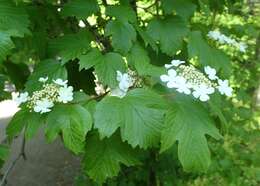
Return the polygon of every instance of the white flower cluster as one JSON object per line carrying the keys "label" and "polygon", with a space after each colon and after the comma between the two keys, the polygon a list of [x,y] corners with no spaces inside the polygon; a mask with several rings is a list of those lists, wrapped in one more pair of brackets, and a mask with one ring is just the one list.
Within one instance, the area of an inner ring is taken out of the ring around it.
{"label": "white flower cluster", "polygon": [[229,85],[228,80],[223,80],[219,79],[216,75],[216,70],[207,65],[204,69],[206,75],[196,69],[194,66],[190,65],[189,66],[183,65],[185,61],[176,60],[172,60],[170,64],[166,64],[165,67],[167,70],[167,74],[161,75],[160,78],[162,82],[166,82],[168,88],[175,88],[179,92],[188,95],[192,94],[196,98],[204,102],[210,99],[209,95],[214,93],[216,88],[222,95],[231,96],[232,94],[232,89]]}
{"label": "white flower cluster", "polygon": [[244,53],[245,51],[246,53],[247,45],[243,42],[237,42],[236,40],[229,37],[225,35],[220,33],[218,30],[213,30],[215,31],[208,31],[210,32],[206,35],[210,38],[216,41],[217,41],[222,44],[227,44],[235,47],[240,51]]}
{"label": "white flower cluster", "polygon": [[32,92],[34,93],[30,96],[29,96],[28,92],[21,93],[19,94],[15,93],[11,95],[13,95],[13,99],[17,104],[18,106],[22,104],[22,103],[26,103],[26,106],[32,111],[37,112],[42,114],[45,113],[50,112],[55,103],[67,103],[73,100],[73,88],[72,86],[68,86],[68,81],[67,80],[57,79],[52,81],[54,82],[50,83],[45,83],[48,81],[48,77],[41,77],[40,79],[39,77],[39,82],[43,83],[42,89],[38,91]]}
{"label": "white flower cluster", "polygon": [[123,73],[119,71],[117,71],[117,78],[116,78],[119,83],[117,88],[111,90],[111,94],[112,96],[116,96],[121,98],[125,96],[129,88],[133,86],[135,82],[135,80],[133,76],[129,73]]}

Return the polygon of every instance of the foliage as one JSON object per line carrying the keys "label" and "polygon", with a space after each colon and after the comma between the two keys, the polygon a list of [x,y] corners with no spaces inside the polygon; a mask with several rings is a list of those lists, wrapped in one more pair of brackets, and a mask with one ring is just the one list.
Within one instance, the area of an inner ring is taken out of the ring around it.
{"label": "foliage", "polygon": [[[16,91],[36,94],[44,85],[53,83],[53,80],[68,80],[68,85],[74,87],[73,101],[53,105],[50,112],[42,114],[34,112],[24,103],[20,104],[21,110],[15,114],[6,130],[9,140],[13,139],[24,131],[26,140],[30,140],[40,128],[44,128],[47,141],[51,142],[60,137],[68,150],[82,158],[82,172],[76,180],[77,185],[93,185],[106,183],[110,185],[256,185],[260,182],[259,173],[259,149],[255,140],[259,140],[259,118],[255,111],[253,95],[258,85],[260,65],[256,62],[259,58],[259,21],[257,15],[257,9],[240,0],[152,0],[35,0],[0,0],[0,100],[9,98],[12,90],[7,90],[6,85],[14,85]],[[216,70],[221,79],[228,79],[234,90],[232,97],[227,98],[218,94],[212,95],[209,102],[201,102],[188,95],[181,94],[165,87],[159,77],[166,72],[164,66],[173,59],[184,60],[198,70],[203,70],[205,66],[211,66]],[[229,45],[211,40],[207,35],[211,30],[217,30],[247,45],[246,51],[238,50]],[[9,154],[7,147],[0,145],[0,166]],[[118,95],[124,85],[128,85],[122,94]],[[42,85],[38,79],[48,77]],[[118,81],[119,71],[124,84]]]}

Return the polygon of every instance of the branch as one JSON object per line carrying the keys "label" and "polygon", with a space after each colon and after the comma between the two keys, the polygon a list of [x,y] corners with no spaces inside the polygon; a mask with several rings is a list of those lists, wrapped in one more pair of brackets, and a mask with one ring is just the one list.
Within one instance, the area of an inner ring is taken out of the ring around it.
{"label": "branch", "polygon": [[83,101],[74,102],[70,103],[66,103],[68,104],[72,104],[70,105],[76,104],[80,104],[84,103],[85,104],[93,100],[99,100],[106,96],[110,91],[108,91],[103,94],[95,96],[91,96],[90,98]]}
{"label": "branch", "polygon": [[87,29],[94,35],[96,41],[102,50],[103,51],[105,52],[110,48],[112,47],[110,45],[109,42],[106,41],[104,37],[103,39],[96,30],[96,29],[91,26],[87,20],[83,20],[84,24],[85,24]]}
{"label": "branch", "polygon": [[26,160],[25,147],[26,142],[25,137],[25,135],[23,135],[23,139],[21,147],[21,151],[20,152],[16,158],[7,169],[4,174],[1,180],[0,185],[0,186],[4,186],[6,184],[7,180],[7,178],[9,174],[15,166],[16,164],[20,159],[20,158],[24,158],[22,159]]}

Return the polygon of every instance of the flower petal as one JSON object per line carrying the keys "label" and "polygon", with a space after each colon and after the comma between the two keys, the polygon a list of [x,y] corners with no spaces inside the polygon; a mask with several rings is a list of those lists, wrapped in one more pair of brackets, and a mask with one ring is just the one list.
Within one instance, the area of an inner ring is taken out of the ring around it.
{"label": "flower petal", "polygon": [[167,75],[161,75],[160,78],[162,82],[166,82],[170,80],[169,76]]}

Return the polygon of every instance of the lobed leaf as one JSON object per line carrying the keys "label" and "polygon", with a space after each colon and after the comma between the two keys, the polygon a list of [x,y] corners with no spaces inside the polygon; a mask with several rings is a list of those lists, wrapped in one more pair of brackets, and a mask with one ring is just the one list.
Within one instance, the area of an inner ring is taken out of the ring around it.
{"label": "lobed leaf", "polygon": [[40,126],[42,126],[44,123],[44,119],[39,113],[31,112],[30,111],[26,109],[22,109],[15,114],[12,119],[8,125],[6,130],[7,136],[11,139],[12,139],[20,134],[25,127],[25,138],[28,140],[32,138],[36,133]]}
{"label": "lobed leaf", "polygon": [[133,26],[127,22],[123,22],[116,20],[112,20],[114,21],[108,21],[110,22],[106,25],[106,29],[105,32],[106,36],[112,36],[112,45],[115,50],[115,51],[119,52],[123,54],[126,54],[131,48],[136,39],[136,32]]}
{"label": "lobed leaf", "polygon": [[132,8],[128,6],[117,5],[113,5],[115,6],[107,6],[106,9],[106,14],[109,16],[114,17],[118,20],[122,22],[126,22],[128,21],[134,23],[132,22],[136,22],[136,15]]}
{"label": "lobed leaf", "polygon": [[183,17],[185,19],[186,19],[192,16],[194,13],[196,9],[196,5],[191,1],[193,0],[162,0],[162,7],[166,14],[172,14],[174,10],[176,12],[178,16]]}
{"label": "lobed leaf", "polygon": [[178,141],[178,157],[185,171],[189,171],[206,172],[210,164],[210,153],[205,135],[207,134],[217,139],[222,138],[209,115],[207,110],[198,102],[194,100],[187,96],[178,96],[174,102],[172,108],[166,113],[165,126],[162,131],[161,148],[161,152],[165,151]]}
{"label": "lobed leaf", "polygon": [[47,140],[50,142],[54,141],[61,132],[64,143],[64,145],[69,149],[75,153],[78,154],[84,151],[85,142],[85,138],[88,131],[91,130],[92,126],[92,118],[89,112],[83,107],[79,105],[74,104],[72,105],[58,105],[54,107],[52,111],[48,114],[46,121],[47,126],[45,132]]}
{"label": "lobed leaf", "polygon": [[109,52],[111,53],[104,54],[102,62],[99,58],[95,59],[98,60],[97,65],[95,65],[95,70],[99,79],[104,85],[108,85],[112,88],[117,86],[118,84],[116,77],[117,73],[116,72],[117,70],[123,72],[125,71],[125,63],[121,55],[117,53]]}
{"label": "lobed leaf", "polygon": [[24,7],[15,5],[12,1],[8,0],[0,0],[0,32],[4,32],[3,31],[11,36],[15,36],[22,37],[25,35],[23,34],[30,34],[30,30],[28,29],[30,22],[28,16]]}
{"label": "lobed leaf", "polygon": [[11,41],[10,35],[4,32],[1,32],[0,30],[0,65],[1,63],[6,57],[10,52],[11,49],[15,47],[12,40]]}
{"label": "lobed leaf", "polygon": [[66,3],[61,12],[62,15],[65,16],[74,16],[78,18],[79,19],[85,19],[93,14],[97,13],[99,11],[99,7],[97,1],[95,0],[73,0]]}
{"label": "lobed leaf", "polygon": [[35,68],[35,70],[30,76],[27,81],[25,85],[26,89],[26,91],[31,92],[35,91],[40,89],[42,85],[39,81],[39,78],[42,77],[48,77],[48,82],[52,82],[52,80],[60,78],[63,79],[67,79],[67,73],[66,68],[56,61],[51,59],[49,59],[47,60],[41,61]]}
{"label": "lobed leaf", "polygon": [[162,74],[164,73],[164,68],[162,67],[155,66],[151,64],[150,63],[150,59],[146,50],[138,43],[136,43],[132,48],[128,54],[127,57],[128,63],[129,65],[133,65],[137,71],[139,75],[148,75],[158,77]]}
{"label": "lobed leaf", "polygon": [[79,68],[80,70],[85,69],[87,70],[88,69],[98,64],[103,62],[103,56],[101,52],[96,48],[92,48],[87,54],[83,55],[82,54],[79,58],[79,62],[80,66]]}
{"label": "lobed leaf", "polygon": [[121,136],[123,140],[128,142],[133,147],[139,146],[146,149],[146,148],[158,145],[160,137],[160,133],[163,126],[164,115],[165,111],[165,104],[162,98],[158,95],[151,91],[142,89],[136,89],[129,92],[125,97],[121,99],[116,97],[108,97],[103,100],[97,104],[96,108],[96,112],[94,116],[95,120],[95,128],[97,128],[100,134],[101,138],[109,137],[115,132],[117,128],[120,128]]}
{"label": "lobed leaf", "polygon": [[218,70],[222,70],[224,76],[228,77],[230,75],[231,71],[231,66],[230,61],[227,55],[223,52],[217,49],[210,47],[207,43],[203,38],[200,31],[194,31],[189,34],[188,48],[188,52],[189,58],[198,57],[199,62],[204,66],[208,65]]}
{"label": "lobed leaf", "polygon": [[164,19],[160,19],[156,18],[151,21],[148,26],[147,30],[150,35],[154,40],[159,42],[161,50],[166,54],[170,56],[172,56],[176,54],[176,52],[182,48],[183,41],[184,37],[188,34],[188,29],[187,25],[184,20],[179,17],[175,16],[173,17],[168,17]]}
{"label": "lobed leaf", "polygon": [[87,140],[85,155],[83,160],[83,164],[84,170],[89,177],[101,184],[108,178],[112,177],[117,176],[120,170],[120,164],[123,164],[127,166],[131,166],[136,165],[140,163],[137,157],[137,151],[133,149],[128,145],[122,142],[118,135],[114,135],[110,138],[106,138],[102,140],[99,139],[97,135],[91,135]]}
{"label": "lobed leaf", "polygon": [[48,49],[50,55],[54,56],[58,56],[62,58],[63,63],[65,63],[78,57],[89,50],[90,48],[91,37],[92,37],[89,32],[85,31],[81,31],[75,34],[68,34],[50,41]]}

